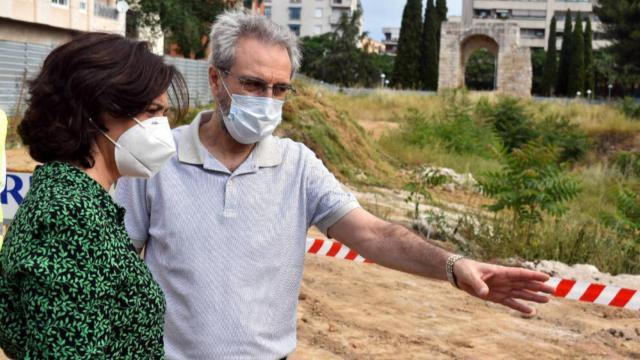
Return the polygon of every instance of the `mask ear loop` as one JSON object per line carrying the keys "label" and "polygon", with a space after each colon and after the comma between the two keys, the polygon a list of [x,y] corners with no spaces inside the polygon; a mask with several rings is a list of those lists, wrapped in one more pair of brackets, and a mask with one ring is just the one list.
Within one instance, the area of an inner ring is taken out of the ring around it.
{"label": "mask ear loop", "polygon": [[104,136],[112,143],[117,147],[122,148],[122,146],[111,138],[108,134],[98,127],[96,123],[94,122],[92,118],[89,118],[89,120],[100,133]]}

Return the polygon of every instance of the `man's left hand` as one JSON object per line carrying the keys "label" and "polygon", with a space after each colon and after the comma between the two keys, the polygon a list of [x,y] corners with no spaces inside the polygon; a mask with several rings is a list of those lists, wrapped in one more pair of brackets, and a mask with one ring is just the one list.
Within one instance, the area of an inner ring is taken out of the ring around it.
{"label": "man's left hand", "polygon": [[506,267],[479,262],[465,258],[455,263],[454,270],[459,288],[476,297],[503,305],[526,314],[531,314],[534,309],[518,300],[523,300],[541,303],[549,302],[549,294],[553,294],[554,288],[544,283],[550,279],[548,275],[540,272],[519,268]]}

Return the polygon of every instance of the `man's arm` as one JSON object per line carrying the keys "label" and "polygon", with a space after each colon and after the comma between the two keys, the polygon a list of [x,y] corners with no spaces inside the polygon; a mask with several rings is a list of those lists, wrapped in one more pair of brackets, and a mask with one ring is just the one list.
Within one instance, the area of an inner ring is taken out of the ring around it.
{"label": "man's arm", "polygon": [[[409,230],[399,225],[390,223],[376,217],[359,207],[346,215],[328,229],[329,235],[374,262],[386,267],[439,280],[446,280],[446,261],[452,254],[427,242]],[[546,274],[524,269],[506,267],[483,263],[465,258],[456,262],[453,269],[459,288],[474,296],[504,305],[525,313],[531,313],[533,309],[519,301],[519,299],[543,303],[548,302],[548,297],[537,292],[553,293],[553,287],[543,284],[550,278]]]}

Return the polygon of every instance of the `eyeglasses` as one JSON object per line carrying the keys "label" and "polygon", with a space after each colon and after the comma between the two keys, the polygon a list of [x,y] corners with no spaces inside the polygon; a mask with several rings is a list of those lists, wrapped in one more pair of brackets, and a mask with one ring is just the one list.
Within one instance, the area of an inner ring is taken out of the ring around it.
{"label": "eyeglasses", "polygon": [[271,89],[273,97],[277,99],[284,99],[289,95],[295,95],[297,90],[290,84],[279,83],[279,84],[270,85],[265,81],[259,78],[244,76],[239,76],[232,74],[227,70],[221,70],[225,75],[235,77],[241,85],[242,90],[245,92],[255,96],[262,96],[268,93],[268,89]]}

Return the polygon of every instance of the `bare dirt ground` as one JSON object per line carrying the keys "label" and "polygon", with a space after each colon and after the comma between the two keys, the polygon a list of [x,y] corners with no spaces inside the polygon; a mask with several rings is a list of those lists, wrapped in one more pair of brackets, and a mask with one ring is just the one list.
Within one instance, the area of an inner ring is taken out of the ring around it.
{"label": "bare dirt ground", "polygon": [[[298,311],[298,348],[290,358],[294,360],[311,359],[511,359],[640,359],[640,312],[557,299],[548,304],[537,306],[537,314],[532,318],[526,319],[506,308],[478,300],[454,289],[447,283],[433,281],[372,265],[361,265],[347,261],[307,255]],[[402,195],[391,191],[380,191],[375,194],[356,193],[358,197],[371,203],[392,204],[396,211],[389,211],[389,218],[398,219],[407,209],[398,209],[402,201]],[[8,165],[13,168],[28,169],[32,165],[23,149],[8,153]],[[313,229],[309,236],[321,236]],[[6,359],[0,352],[0,360]]]}

